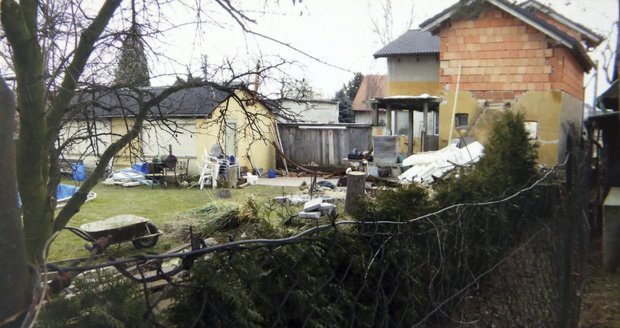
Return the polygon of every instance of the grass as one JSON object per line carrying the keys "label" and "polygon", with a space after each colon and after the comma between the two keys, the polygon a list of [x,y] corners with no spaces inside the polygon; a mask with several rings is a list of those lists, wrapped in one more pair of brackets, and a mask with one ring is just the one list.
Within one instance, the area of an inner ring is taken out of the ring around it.
{"label": "grass", "polygon": [[[259,204],[267,202],[275,196],[284,194],[298,193],[299,189],[292,187],[278,187],[254,185],[243,189],[231,189],[231,199],[217,199],[215,190],[183,189],[170,188],[164,189],[158,187],[152,188],[143,186],[127,188],[119,186],[107,186],[100,183],[92,190],[98,194],[96,199],[83,205],[80,211],[71,220],[68,225],[78,227],[83,224],[122,214],[131,214],[148,218],[161,230],[166,225],[185,218],[189,210],[215,203],[230,203],[239,204],[249,197],[254,197]],[[50,247],[49,260],[54,261],[87,256],[88,254],[84,247],[87,242],[68,231],[63,230]],[[123,256],[142,252],[153,253],[160,253],[178,245],[178,241],[168,238],[164,235],[154,248],[141,251],[134,250],[130,242],[111,246],[107,252],[112,255]]]}

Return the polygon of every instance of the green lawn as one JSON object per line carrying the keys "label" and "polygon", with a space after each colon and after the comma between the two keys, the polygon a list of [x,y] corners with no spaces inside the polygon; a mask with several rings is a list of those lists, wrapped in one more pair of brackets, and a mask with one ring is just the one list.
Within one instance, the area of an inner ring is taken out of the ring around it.
{"label": "green lawn", "polygon": [[[275,187],[254,185],[243,189],[231,189],[232,198],[224,200],[216,198],[215,189],[201,190],[197,188],[187,189],[178,189],[174,188],[164,189],[157,187],[152,188],[143,186],[127,188],[119,186],[107,186],[100,183],[92,190],[97,193],[97,198],[85,204],[80,211],[71,220],[68,225],[78,227],[82,224],[122,214],[131,214],[148,218],[162,231],[167,224],[184,219],[184,213],[191,209],[200,208],[215,202],[230,202],[240,204],[249,197],[254,197],[259,204],[267,202],[275,196],[285,193],[298,193],[299,189],[292,187]],[[87,256],[88,252],[84,248],[85,241],[66,230],[59,235],[50,248],[49,260],[54,261]],[[133,249],[130,242],[109,247],[108,253],[124,256],[140,252]],[[162,252],[177,245],[180,241],[172,240],[164,235],[154,248],[146,250],[146,252]]]}

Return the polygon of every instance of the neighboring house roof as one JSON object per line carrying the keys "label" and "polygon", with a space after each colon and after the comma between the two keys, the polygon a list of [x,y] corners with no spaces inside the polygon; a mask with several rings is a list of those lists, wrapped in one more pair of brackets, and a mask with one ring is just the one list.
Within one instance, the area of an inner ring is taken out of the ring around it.
{"label": "neighboring house roof", "polygon": [[619,100],[618,83],[617,79],[612,83],[607,90],[602,93],[597,99],[598,104],[602,107],[608,110],[619,111]]}
{"label": "neighboring house roof", "polygon": [[334,104],[338,104],[338,100],[318,99],[300,99],[286,98],[282,98],[275,101],[282,103],[285,102],[306,103],[310,104],[315,103]]}
{"label": "neighboring house roof", "polygon": [[[176,117],[203,117],[211,113],[223,102],[231,96],[227,93],[208,86],[198,87],[183,89],[171,94],[157,105],[150,108],[150,116]],[[128,89],[118,89],[105,92],[82,92],[76,96],[75,103],[83,103],[88,109],[94,109],[95,117],[102,118],[108,118],[128,116],[132,116],[138,113],[138,103],[136,93]],[[148,87],[143,89],[145,96],[143,101],[147,101],[152,98],[162,93],[167,87]]]}
{"label": "neighboring house roof", "polygon": [[585,40],[588,47],[595,47],[599,45],[605,38],[603,37],[584,26],[578,23],[571,20],[557,12],[551,8],[537,1],[533,0],[529,0],[519,5],[520,7],[528,10],[535,10],[543,13],[549,16],[562,24],[567,26],[580,33]]}
{"label": "neighboring house roof", "polygon": [[374,54],[374,58],[385,57],[389,57],[405,55],[413,55],[438,54],[440,49],[440,41],[439,37],[429,32],[418,29],[412,29],[405,33],[386,45]]}
{"label": "neighboring house roof", "polygon": [[369,99],[380,98],[384,97],[387,93],[387,75],[365,75],[361,83],[357,93],[352,103],[352,111],[370,111],[371,109],[370,103],[368,101]]}
{"label": "neighboring house roof", "polygon": [[443,23],[464,10],[470,11],[472,6],[488,3],[508,13],[556,41],[561,44],[570,49],[583,67],[585,71],[589,71],[594,65],[592,61],[579,41],[558,28],[547,22],[530,11],[512,3],[502,0],[468,0],[464,1],[460,1],[448,8],[420,24],[421,28],[426,31],[435,32],[441,28]]}

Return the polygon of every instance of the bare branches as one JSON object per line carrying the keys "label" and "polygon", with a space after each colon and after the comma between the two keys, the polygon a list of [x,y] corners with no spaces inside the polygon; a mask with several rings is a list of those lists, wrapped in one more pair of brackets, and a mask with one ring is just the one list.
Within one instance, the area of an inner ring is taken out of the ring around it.
{"label": "bare branches", "polygon": [[393,24],[392,7],[391,0],[385,0],[385,2],[381,2],[382,15],[381,20],[376,19],[371,16],[371,22],[373,27],[373,31],[379,38],[380,44],[386,44],[393,39],[393,34],[392,32]]}
{"label": "bare branches", "polygon": [[[369,11],[370,15],[369,17],[372,27],[372,31],[376,36],[381,45],[385,45],[393,40],[394,29],[397,29],[397,33],[401,33],[400,29],[395,26],[393,15],[393,6],[391,0],[382,0],[380,3],[380,9],[376,10],[369,5]],[[415,2],[410,2],[409,13],[406,23],[403,27],[403,32],[412,28],[415,15],[414,17]],[[374,16],[373,13],[378,11],[379,12],[378,16]]]}
{"label": "bare branches", "polygon": [[120,0],[107,0],[102,6],[96,17],[86,30],[82,33],[71,63],[66,70],[59,94],[53,99],[50,111],[47,118],[48,130],[48,138],[52,143],[55,139],[54,136],[57,132],[65,110],[75,92],[80,75],[81,75],[93,49],[95,43],[107,25],[117,7],[120,5]]}
{"label": "bare branches", "polygon": [[607,36],[605,41],[604,46],[600,52],[601,60],[602,71],[606,80],[606,82],[610,84],[614,82],[614,69],[616,64],[617,48],[616,44],[616,49],[612,49],[611,41],[614,40],[613,35],[614,34],[618,35],[618,22],[614,22],[612,28]]}
{"label": "bare branches", "polygon": [[240,10],[231,4],[230,0],[214,0],[241,26],[245,30],[247,30],[246,26],[246,22],[255,23],[257,22],[246,15]]}
{"label": "bare branches", "polygon": [[308,53],[289,43],[284,42],[277,39],[250,29],[247,23],[256,23],[256,21],[250,18],[237,8],[231,4],[229,0],[215,0],[235,21],[244,33],[250,34],[261,38],[276,43],[294,51],[320,63],[346,72],[354,73],[353,71],[330,63]]}

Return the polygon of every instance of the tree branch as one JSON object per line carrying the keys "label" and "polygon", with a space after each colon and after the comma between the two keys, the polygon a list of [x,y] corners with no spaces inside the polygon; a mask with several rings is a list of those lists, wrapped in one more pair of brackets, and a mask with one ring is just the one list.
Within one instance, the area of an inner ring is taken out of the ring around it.
{"label": "tree branch", "polygon": [[65,71],[65,75],[58,94],[53,100],[47,119],[48,128],[47,133],[47,139],[49,144],[53,143],[59,127],[68,105],[75,94],[78,81],[93,50],[95,42],[97,41],[107,25],[117,7],[120,5],[121,0],[106,0],[93,21],[86,30],[82,33],[72,61]]}
{"label": "tree branch", "polygon": [[139,106],[139,110],[134,119],[134,123],[128,133],[124,135],[118,140],[112,143],[103,153],[98,163],[93,172],[82,184],[78,190],[58,214],[54,220],[54,231],[58,231],[64,228],[73,215],[77,213],[86,200],[88,194],[104,175],[107,165],[113,157],[139,135],[142,129],[144,120],[152,107],[156,106],[172,94],[183,89],[208,85],[222,91],[233,94],[233,89],[224,87],[212,82],[205,82],[197,80],[190,80],[190,81],[179,83],[167,88],[157,95],[144,102],[144,94],[139,88],[132,88],[130,89],[138,95],[137,99]]}

